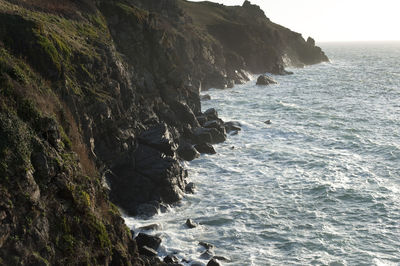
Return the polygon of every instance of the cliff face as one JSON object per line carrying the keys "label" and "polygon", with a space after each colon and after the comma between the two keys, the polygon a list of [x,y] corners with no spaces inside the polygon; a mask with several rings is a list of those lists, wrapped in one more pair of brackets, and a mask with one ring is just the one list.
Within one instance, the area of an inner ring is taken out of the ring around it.
{"label": "cliff face", "polygon": [[195,158],[198,154],[192,144],[205,145],[224,141],[227,127],[213,110],[201,114],[199,88],[223,87],[246,81],[245,71],[283,73],[283,55],[291,59],[295,65],[317,63],[328,59],[310,38],[306,43],[299,35],[269,21],[261,10],[246,2],[243,7],[227,7],[210,3],[191,3],[181,0],[130,0],[108,1],[74,0],[60,2],[49,0],[24,1],[20,0],[0,1],[0,264],[45,265],[87,264],[140,265],[159,263],[138,254],[136,244],[112,201],[129,214],[152,214],[165,203],[174,203],[184,195],[186,173],[178,160]]}

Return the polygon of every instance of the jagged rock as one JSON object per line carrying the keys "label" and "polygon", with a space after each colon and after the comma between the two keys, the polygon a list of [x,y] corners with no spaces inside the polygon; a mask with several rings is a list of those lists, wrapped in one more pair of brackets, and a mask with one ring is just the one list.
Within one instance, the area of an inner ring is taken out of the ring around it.
{"label": "jagged rock", "polygon": [[277,82],[271,78],[265,75],[260,75],[257,80],[257,85],[265,85],[276,84]]}
{"label": "jagged rock", "polygon": [[208,154],[212,155],[217,153],[216,152],[214,148],[211,144],[205,143],[200,143],[202,144],[197,144],[194,146],[197,151],[202,154]]}
{"label": "jagged rock", "polygon": [[191,193],[192,195],[195,191],[196,185],[192,182],[191,182],[187,184],[185,188],[186,193]]}
{"label": "jagged rock", "polygon": [[218,119],[218,114],[215,108],[211,108],[209,109],[204,112],[204,116],[206,116],[208,120],[214,120]]}
{"label": "jagged rock", "polygon": [[200,153],[190,144],[185,142],[180,145],[177,151],[180,158],[187,161],[191,161],[199,157],[200,157]]}
{"label": "jagged rock", "polygon": [[139,138],[139,142],[147,145],[151,147],[164,153],[169,156],[174,156],[174,152],[176,151],[177,146],[174,142],[173,138],[166,124],[164,123],[158,125],[147,130],[141,134]]}
{"label": "jagged rock", "polygon": [[207,264],[207,266],[220,266],[221,264],[217,261],[219,260],[217,260],[213,258],[213,259],[210,260]]}
{"label": "jagged rock", "polygon": [[139,249],[145,246],[146,246],[155,250],[157,250],[159,247],[162,241],[160,237],[148,235],[143,233],[139,233],[137,237],[135,239]]}
{"label": "jagged rock", "polygon": [[194,138],[194,142],[197,144],[205,143],[209,143],[214,144],[223,142],[226,140],[226,136],[225,132],[222,132],[217,129],[213,128],[198,128],[193,131]]}
{"label": "jagged rock", "polygon": [[187,219],[186,223],[185,223],[187,227],[191,229],[194,228],[198,226],[197,223],[190,219]]}

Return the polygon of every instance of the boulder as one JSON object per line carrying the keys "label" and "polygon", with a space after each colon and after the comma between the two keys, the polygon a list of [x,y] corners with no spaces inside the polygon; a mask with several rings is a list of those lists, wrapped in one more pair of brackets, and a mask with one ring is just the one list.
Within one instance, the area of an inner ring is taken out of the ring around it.
{"label": "boulder", "polygon": [[214,120],[218,119],[218,114],[215,108],[209,108],[211,109],[207,109],[204,113],[204,114],[208,119],[209,120]]}
{"label": "boulder", "polygon": [[220,266],[221,264],[217,261],[219,260],[217,260],[213,258],[213,259],[210,260],[207,264],[207,266]]}
{"label": "boulder", "polygon": [[179,147],[177,151],[179,157],[184,160],[189,161],[191,161],[199,157],[200,157],[200,153],[190,144],[186,142],[183,142]]}
{"label": "boulder", "polygon": [[208,128],[219,128],[221,127],[223,123],[219,120],[212,120],[205,122],[203,127]]}
{"label": "boulder", "polygon": [[188,193],[193,194],[195,191],[196,186],[195,185],[193,182],[190,182],[190,183],[186,185],[185,189],[186,193]]}
{"label": "boulder", "polygon": [[257,80],[257,85],[264,85],[277,84],[277,82],[270,77],[269,77],[266,75],[260,75]]}
{"label": "boulder", "polygon": [[205,143],[200,143],[202,144],[197,144],[194,146],[197,151],[202,154],[212,154],[210,155],[216,154],[216,152],[214,148],[211,144]]}
{"label": "boulder", "polygon": [[159,224],[149,224],[151,225],[148,225],[144,226],[138,228],[141,230],[147,231],[151,231],[160,230],[161,229],[161,225]]}
{"label": "boulder", "polygon": [[162,123],[143,132],[138,138],[139,142],[147,145],[155,149],[160,151],[169,156],[173,156],[177,146],[174,142],[173,138],[166,124]]}
{"label": "boulder", "polygon": [[163,260],[165,263],[170,264],[175,264],[179,263],[179,261],[177,257],[173,255],[167,255]]}
{"label": "boulder", "polygon": [[137,237],[135,239],[138,246],[140,248],[144,246],[146,246],[155,250],[157,250],[159,247],[162,241],[160,237],[148,235],[143,233],[139,233]]}
{"label": "boulder", "polygon": [[238,122],[231,121],[229,122],[224,123],[224,126],[227,133],[230,133],[236,131],[241,131],[241,124]]}
{"label": "boulder", "polygon": [[187,219],[186,223],[185,223],[187,227],[191,229],[194,228],[198,226],[197,223],[190,219]]}
{"label": "boulder", "polygon": [[211,250],[207,250],[203,252],[200,256],[201,259],[207,260],[213,258],[214,254],[215,253]]}
{"label": "boulder", "polygon": [[193,131],[194,139],[195,144],[208,143],[214,144],[224,142],[226,139],[225,129],[224,128],[220,128],[219,130],[215,128],[198,128]]}
{"label": "boulder", "polygon": [[230,262],[231,260],[225,257],[221,256],[215,256],[212,258],[220,261],[223,261]]}

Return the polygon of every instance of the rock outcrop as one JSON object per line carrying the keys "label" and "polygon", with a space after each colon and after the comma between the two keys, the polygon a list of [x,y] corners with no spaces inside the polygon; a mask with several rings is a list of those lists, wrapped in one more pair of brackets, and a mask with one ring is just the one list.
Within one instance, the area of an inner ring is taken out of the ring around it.
{"label": "rock outcrop", "polygon": [[199,153],[215,153],[211,144],[223,142],[227,136],[227,130],[239,131],[236,125],[224,124],[214,108],[201,113],[199,90],[214,87],[220,88],[231,87],[246,80],[248,72],[284,74],[284,59],[295,65],[312,64],[328,60],[312,39],[305,41],[300,35],[269,21],[261,9],[247,2],[241,7],[228,7],[207,2],[195,3],[179,0],[83,0],[49,1],[0,0],[0,264],[11,265],[162,265],[154,248],[143,245],[139,250],[114,203],[129,215],[150,215],[166,209],[165,204],[180,201],[187,187],[186,173],[180,161],[194,159]]}

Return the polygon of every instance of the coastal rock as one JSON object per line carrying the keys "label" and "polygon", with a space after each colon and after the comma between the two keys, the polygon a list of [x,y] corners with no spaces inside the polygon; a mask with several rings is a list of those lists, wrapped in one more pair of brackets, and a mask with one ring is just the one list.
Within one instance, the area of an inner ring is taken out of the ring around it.
{"label": "coastal rock", "polygon": [[139,226],[139,230],[150,231],[154,231],[159,230],[163,227],[159,224],[151,224],[149,225],[144,226],[140,227]]}
{"label": "coastal rock", "polygon": [[139,248],[139,254],[149,257],[154,257],[158,256],[158,255],[157,251],[149,247],[145,246]]}
{"label": "coastal rock", "polygon": [[231,260],[223,256],[214,256],[213,259],[215,259],[219,261],[221,261],[230,262]]}
{"label": "coastal rock", "polygon": [[259,85],[264,85],[277,84],[277,82],[271,78],[266,75],[260,75],[257,80],[256,84]]}
{"label": "coastal rock", "polygon": [[187,184],[185,188],[186,193],[194,194],[196,187],[196,185],[192,182],[191,182]]}
{"label": "coastal rock", "polygon": [[205,143],[200,143],[202,144],[197,144],[194,146],[197,151],[202,154],[208,154],[212,155],[217,153],[216,152],[214,148],[211,144]]}
{"label": "coastal rock", "polygon": [[197,223],[190,219],[187,219],[186,223],[185,223],[187,227],[191,229],[197,227],[198,225]]}
{"label": "coastal rock", "polygon": [[162,241],[160,237],[148,235],[143,233],[139,233],[137,237],[135,239],[137,244],[139,248],[146,246],[155,250],[157,250],[159,247]]}
{"label": "coastal rock", "polygon": [[173,156],[177,148],[177,146],[174,142],[173,138],[166,124],[162,123],[149,129],[142,133],[139,137],[139,142],[147,145],[155,149],[160,151],[169,156]]}
{"label": "coastal rock", "polygon": [[203,113],[205,117],[206,116],[208,120],[217,120],[218,118],[218,114],[215,108],[209,108],[211,109],[208,109]]}
{"label": "coastal rock", "polygon": [[214,254],[214,252],[210,249],[209,249],[205,251],[200,255],[201,260],[202,259],[207,260],[213,258]]}
{"label": "coastal rock", "polygon": [[200,153],[190,144],[186,142],[184,142],[179,146],[178,151],[177,151],[180,158],[187,161],[191,161],[199,157],[200,157]]}
{"label": "coastal rock", "polygon": [[214,245],[206,242],[199,242],[199,246],[200,245],[207,249],[208,250],[215,248],[214,247]]}
{"label": "coastal rock", "polygon": [[221,264],[217,261],[219,260],[217,260],[213,258],[213,259],[210,260],[207,264],[207,266],[220,266]]}
{"label": "coastal rock", "polygon": [[163,261],[168,264],[178,264],[179,262],[178,258],[176,256],[172,255],[166,255],[168,256],[164,257]]}
{"label": "coastal rock", "polygon": [[227,133],[230,133],[236,131],[241,131],[241,124],[238,122],[231,121],[229,122],[225,122],[224,125],[225,128]]}

